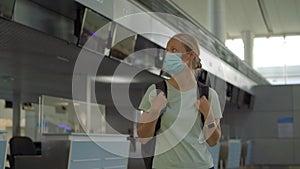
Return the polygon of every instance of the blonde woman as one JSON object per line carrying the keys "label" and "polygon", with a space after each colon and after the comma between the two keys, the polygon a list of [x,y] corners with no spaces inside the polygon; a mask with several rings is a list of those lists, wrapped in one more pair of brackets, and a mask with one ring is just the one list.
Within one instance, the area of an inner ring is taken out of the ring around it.
{"label": "blonde woman", "polygon": [[[167,99],[162,91],[156,95],[156,88],[154,84],[149,87],[142,100],[139,107],[143,112],[138,127],[138,136],[142,144],[146,143],[154,136],[155,128],[157,124],[157,120],[162,112],[160,127],[156,133],[155,155],[153,159],[152,168],[157,169],[212,169],[214,165],[211,154],[207,149],[205,142],[207,142],[209,146],[213,146],[217,144],[221,135],[221,128],[219,122],[222,116],[219,100],[217,94],[213,89],[209,88],[209,92],[208,99],[204,96],[197,100],[197,82],[194,75],[195,70],[202,67],[199,59],[200,52],[197,40],[189,34],[185,33],[175,34],[168,42],[166,49],[166,54],[163,66],[164,71],[171,75],[170,79],[166,80],[167,94]],[[204,117],[204,125],[201,119],[201,112]]]}

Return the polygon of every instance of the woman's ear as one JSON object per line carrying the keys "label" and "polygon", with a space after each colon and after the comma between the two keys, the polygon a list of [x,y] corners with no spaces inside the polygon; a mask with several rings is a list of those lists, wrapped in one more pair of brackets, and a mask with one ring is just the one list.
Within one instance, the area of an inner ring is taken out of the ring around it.
{"label": "woman's ear", "polygon": [[198,68],[200,68],[201,70],[202,66],[201,60],[198,64]]}
{"label": "woman's ear", "polygon": [[189,56],[190,59],[193,60],[195,56],[195,52],[194,51],[190,51]]}

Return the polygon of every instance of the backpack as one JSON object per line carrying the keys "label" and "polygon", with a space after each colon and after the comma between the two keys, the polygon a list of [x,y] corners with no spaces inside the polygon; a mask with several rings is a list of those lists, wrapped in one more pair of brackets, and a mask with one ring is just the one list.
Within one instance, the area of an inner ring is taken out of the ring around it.
{"label": "backpack", "polygon": [[[152,165],[154,156],[155,149],[156,137],[155,137],[154,137],[145,144],[141,144],[141,151],[146,169],[152,169]],[[197,97],[199,100],[202,96],[206,96],[208,99],[209,87],[198,81],[197,82],[198,90]],[[164,79],[163,81],[157,82],[155,85],[158,92],[161,91],[163,91],[166,97],[167,98],[168,98],[167,87],[166,81]],[[156,124],[155,129],[154,136],[156,136],[157,131],[160,129],[161,123],[161,118],[165,109],[163,109],[160,115]],[[201,119],[203,125],[204,123],[204,117],[201,112]]]}

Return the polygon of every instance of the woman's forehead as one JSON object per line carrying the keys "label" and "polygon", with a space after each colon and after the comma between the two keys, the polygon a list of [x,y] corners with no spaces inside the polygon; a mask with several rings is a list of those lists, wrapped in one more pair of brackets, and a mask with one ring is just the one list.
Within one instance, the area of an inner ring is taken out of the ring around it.
{"label": "woman's forehead", "polygon": [[172,47],[170,46],[174,47],[177,47],[184,48],[184,46],[180,40],[173,38],[172,39],[171,38],[167,44],[167,47]]}

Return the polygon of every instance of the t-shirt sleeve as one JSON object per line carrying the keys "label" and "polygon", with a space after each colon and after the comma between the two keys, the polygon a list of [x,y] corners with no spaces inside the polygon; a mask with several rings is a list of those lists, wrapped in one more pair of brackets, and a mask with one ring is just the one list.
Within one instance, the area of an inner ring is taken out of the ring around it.
{"label": "t-shirt sleeve", "polygon": [[219,98],[217,93],[214,89],[210,88],[209,89],[209,101],[211,102],[212,110],[214,114],[215,119],[221,119],[223,117],[222,114],[220,103]]}
{"label": "t-shirt sleeve", "polygon": [[156,89],[155,84],[151,84],[153,85],[149,86],[140,103],[139,108],[141,110],[145,112],[150,112],[151,106],[151,98],[155,97],[156,95]]}

